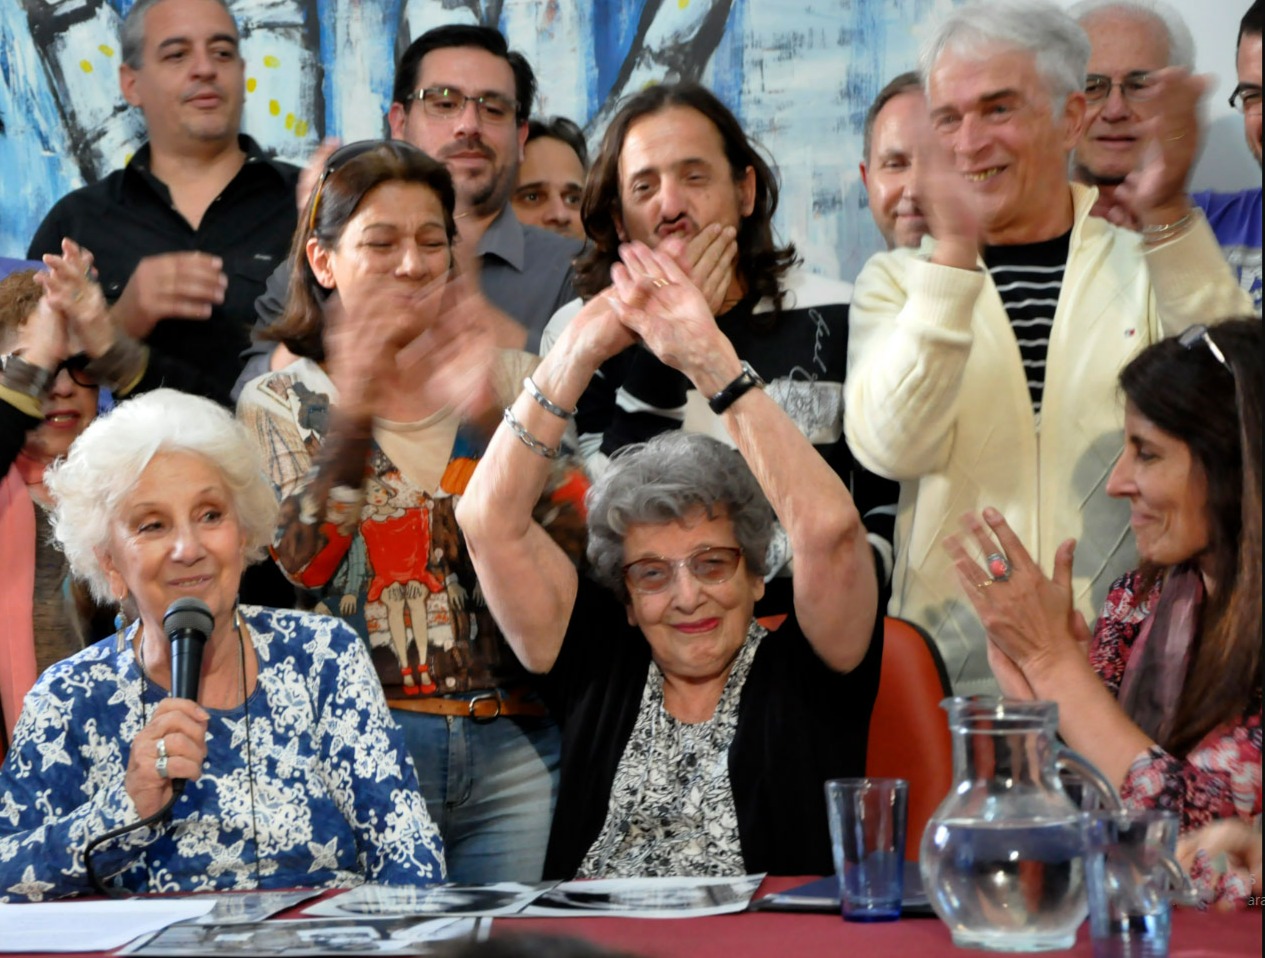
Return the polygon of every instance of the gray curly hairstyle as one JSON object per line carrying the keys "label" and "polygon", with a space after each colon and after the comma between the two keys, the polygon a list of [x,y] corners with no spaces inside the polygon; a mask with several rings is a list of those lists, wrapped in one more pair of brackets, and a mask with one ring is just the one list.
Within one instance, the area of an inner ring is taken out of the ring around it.
{"label": "gray curly hairstyle", "polygon": [[773,532],[774,513],[746,462],[736,450],[708,436],[672,430],[646,442],[623,447],[612,458],[607,469],[589,490],[586,499],[589,538],[587,552],[593,578],[617,593],[623,602],[629,599],[622,571],[624,563],[624,536],[631,525],[644,523],[657,524],[679,521],[701,508],[709,518],[728,516],[750,573],[763,577],[766,571],[766,555]]}
{"label": "gray curly hairstyle", "polygon": [[1088,38],[1076,21],[1057,5],[1047,0],[977,0],[951,12],[936,28],[921,48],[918,69],[926,83],[942,54],[950,51],[968,56],[984,55],[988,48],[999,46],[1028,52],[1033,55],[1037,72],[1044,82],[1056,114],[1068,96],[1084,89],[1090,46]]}
{"label": "gray curly hairstyle", "polygon": [[260,451],[244,428],[224,408],[209,400],[172,389],[159,389],[125,401],[108,414],[93,421],[75,441],[67,457],[46,470],[44,482],[56,505],[52,519],[54,536],[67,558],[72,574],[86,583],[96,599],[104,603],[114,599],[96,554],[109,543],[111,523],[120,506],[152,459],[160,453],[192,453],[203,457],[221,470],[246,540],[246,562],[258,561],[273,538],[279,508],[273,488],[264,471]]}

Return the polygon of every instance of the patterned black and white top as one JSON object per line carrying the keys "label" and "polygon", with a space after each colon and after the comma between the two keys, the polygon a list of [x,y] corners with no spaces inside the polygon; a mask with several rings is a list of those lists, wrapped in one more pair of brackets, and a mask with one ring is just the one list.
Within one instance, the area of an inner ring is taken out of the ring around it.
{"label": "patterned black and white top", "polygon": [[1034,243],[986,247],[983,256],[1014,333],[1024,367],[1034,414],[1040,419],[1049,341],[1064,277],[1071,235],[1070,231],[1054,238]]}
{"label": "patterned black and white top", "polygon": [[756,652],[767,631],[753,620],[733,665],[713,716],[705,722],[691,724],[678,721],[664,708],[662,671],[651,662],[633,731],[617,767],[604,826],[580,865],[576,878],[656,876],[729,876],[746,874],[738,829],[738,818],[729,773],[729,753],[737,727],[741,693]]}

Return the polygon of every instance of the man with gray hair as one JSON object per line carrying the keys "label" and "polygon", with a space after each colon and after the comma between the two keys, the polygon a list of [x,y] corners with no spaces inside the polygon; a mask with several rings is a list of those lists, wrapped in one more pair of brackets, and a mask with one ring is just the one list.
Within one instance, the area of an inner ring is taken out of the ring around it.
{"label": "man with gray hair", "polygon": [[1146,124],[1157,115],[1156,84],[1151,80],[1155,72],[1165,67],[1194,68],[1194,41],[1180,14],[1162,0],[1085,0],[1068,8],[1091,42],[1084,89],[1088,106],[1085,130],[1074,153],[1074,181],[1099,188],[1099,194],[1091,214],[1106,216],[1115,205],[1115,190],[1138,165],[1148,140]]}
{"label": "man with gray hair", "polygon": [[[1143,347],[1190,324],[1250,310],[1202,216],[1191,207],[1185,184],[1198,140],[1197,106],[1204,84],[1183,71],[1161,70],[1153,76],[1159,120],[1154,149],[1118,192],[1142,237],[1089,214],[1095,192],[1068,181],[1067,160],[1086,123],[1085,77],[1090,45],[1076,22],[1052,2],[991,0],[958,8],[937,28],[921,55],[931,124],[920,192],[934,242],[875,255],[855,283],[845,395],[845,435],[857,459],[870,470],[901,481],[891,613],[912,620],[931,632],[943,654],[956,693],[994,691],[985,634],[941,545],[963,515],[992,507],[1004,515],[1036,560],[1048,571],[1059,544],[1077,536],[1073,589],[1076,610],[1092,617],[1113,579],[1135,565],[1128,507],[1107,498],[1106,481],[1122,442],[1122,417],[1115,384],[1118,370]],[[977,585],[1004,588],[1008,560],[990,555],[992,578]]]}
{"label": "man with gray hair", "polygon": [[268,158],[253,140],[239,132],[246,85],[238,29],[223,0],[136,0],[121,29],[120,86],[125,99],[144,113],[149,139],[123,169],[63,197],[47,215],[30,243],[28,259],[60,252],[62,239],[70,238],[92,251],[116,329],[115,343],[103,358],[103,383],[120,396],[165,384],[227,403],[241,364],[239,356],[248,343],[255,302],[274,267],[285,257],[296,222],[295,195],[298,169]]}

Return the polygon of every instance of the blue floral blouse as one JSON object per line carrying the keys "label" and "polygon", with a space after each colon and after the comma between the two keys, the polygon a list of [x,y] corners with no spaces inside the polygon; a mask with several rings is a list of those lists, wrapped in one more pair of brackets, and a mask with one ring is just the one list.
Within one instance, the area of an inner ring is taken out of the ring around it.
{"label": "blue floral blouse", "polygon": [[[393,723],[362,640],[341,620],[311,614],[242,606],[241,611],[259,660],[258,681],[245,709],[208,710],[207,757],[201,779],[189,782],[165,825],[141,829],[99,846],[92,856],[96,873],[131,891],[153,893],[256,888],[348,886],[364,882],[424,884],[444,879],[442,843],[418,790],[415,770],[398,727]],[[132,740],[168,692],[145,678],[133,652],[136,624],[47,669],[26,698],[11,749],[0,769],[0,901],[36,901],[92,892],[82,853],[89,840],[140,818],[123,784]]]}

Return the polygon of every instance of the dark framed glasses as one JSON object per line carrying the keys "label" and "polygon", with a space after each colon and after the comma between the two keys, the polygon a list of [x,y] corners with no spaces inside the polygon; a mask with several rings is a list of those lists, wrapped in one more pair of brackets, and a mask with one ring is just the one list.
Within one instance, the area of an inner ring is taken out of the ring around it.
{"label": "dark framed glasses", "polygon": [[313,194],[309,215],[308,232],[315,232],[318,208],[326,181],[335,171],[353,159],[389,142],[385,139],[359,141],[344,145],[331,154],[326,163]]}
{"label": "dark framed glasses", "polygon": [[640,594],[659,594],[669,588],[676,579],[677,570],[683,567],[700,583],[710,585],[722,584],[732,578],[736,571],[743,554],[741,549],[733,547],[709,547],[697,551],[682,559],[671,559],[660,557],[648,557],[625,565],[622,570],[627,584],[631,590]]}
{"label": "dark framed glasses", "polygon": [[1224,354],[1209,334],[1208,327],[1204,324],[1196,324],[1187,328],[1179,337],[1179,344],[1184,348],[1189,350],[1201,343],[1206,346],[1211,354],[1233,378],[1234,372]]}
{"label": "dark framed glasses", "polygon": [[1259,114],[1262,109],[1262,88],[1260,84],[1240,83],[1234,90],[1229,98],[1229,105],[1242,114]]}
{"label": "dark framed glasses", "polygon": [[1143,101],[1155,95],[1156,84],[1148,71],[1132,71],[1119,81],[1115,81],[1109,76],[1098,74],[1087,74],[1084,90],[1087,101],[1091,103],[1099,103],[1108,99],[1114,87],[1118,87],[1125,100],[1129,102]]}
{"label": "dark framed glasses", "polygon": [[[52,372],[49,382],[55,380],[59,373],[63,370],[67,371],[74,383],[85,388],[95,388],[99,385],[98,381],[85,371],[91,359],[84,353],[78,353],[61,361]],[[10,357],[0,357],[0,370],[4,367]],[[16,352],[11,355],[16,357],[21,355]]]}

